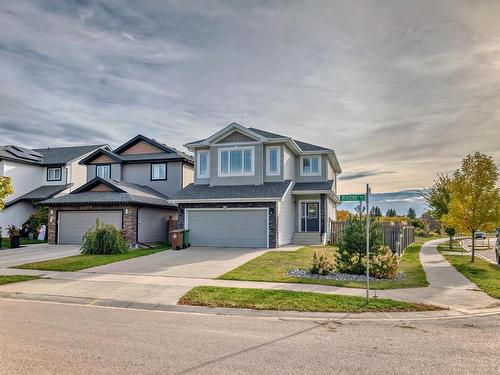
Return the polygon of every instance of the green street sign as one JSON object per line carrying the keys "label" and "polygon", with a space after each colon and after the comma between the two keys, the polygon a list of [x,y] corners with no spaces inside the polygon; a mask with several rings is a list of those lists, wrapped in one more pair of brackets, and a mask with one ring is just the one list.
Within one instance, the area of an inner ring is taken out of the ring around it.
{"label": "green street sign", "polygon": [[340,200],[341,202],[358,201],[365,201],[365,194],[348,194],[346,195],[340,195]]}

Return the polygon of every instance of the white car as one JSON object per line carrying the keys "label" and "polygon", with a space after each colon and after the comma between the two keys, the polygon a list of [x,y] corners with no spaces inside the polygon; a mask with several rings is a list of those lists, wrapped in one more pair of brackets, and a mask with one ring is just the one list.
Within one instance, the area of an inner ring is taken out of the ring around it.
{"label": "white car", "polygon": [[478,240],[478,239],[481,240],[486,240],[487,238],[486,233],[478,231],[476,231],[475,234],[475,239]]}

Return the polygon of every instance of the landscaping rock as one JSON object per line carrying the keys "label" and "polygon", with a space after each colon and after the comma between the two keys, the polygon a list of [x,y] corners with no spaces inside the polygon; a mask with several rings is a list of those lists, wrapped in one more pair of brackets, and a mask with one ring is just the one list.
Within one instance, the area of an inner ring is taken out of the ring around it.
{"label": "landscaping rock", "polygon": [[[291,269],[287,274],[294,277],[314,279],[334,280],[338,280],[343,281],[341,280],[352,281],[366,281],[366,275],[361,275],[349,274],[337,272],[333,272],[325,276],[316,274],[313,274],[306,270],[300,269]],[[395,278],[390,280],[401,280],[405,278],[403,274],[398,274]],[[386,279],[378,279],[370,276],[370,281],[380,281]]]}

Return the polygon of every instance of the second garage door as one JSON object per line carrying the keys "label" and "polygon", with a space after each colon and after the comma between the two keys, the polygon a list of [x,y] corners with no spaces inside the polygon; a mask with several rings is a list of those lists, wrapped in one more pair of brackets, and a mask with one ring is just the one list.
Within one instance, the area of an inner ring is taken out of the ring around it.
{"label": "second garage door", "polygon": [[235,247],[268,247],[268,234],[267,209],[250,209],[246,210],[234,209],[206,210],[200,210],[186,209],[186,225],[190,232],[190,242],[192,246],[212,246]]}
{"label": "second garage door", "polygon": [[119,229],[122,229],[122,211],[59,211],[59,244],[76,244],[81,243],[83,236],[87,230],[96,224],[97,217],[99,218],[106,224],[111,224],[115,226]]}

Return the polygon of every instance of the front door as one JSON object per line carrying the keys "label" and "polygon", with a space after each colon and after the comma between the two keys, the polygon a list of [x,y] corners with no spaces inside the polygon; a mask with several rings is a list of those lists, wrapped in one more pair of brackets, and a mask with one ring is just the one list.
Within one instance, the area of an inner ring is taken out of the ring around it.
{"label": "front door", "polygon": [[300,202],[300,218],[301,232],[319,232],[319,202]]}

